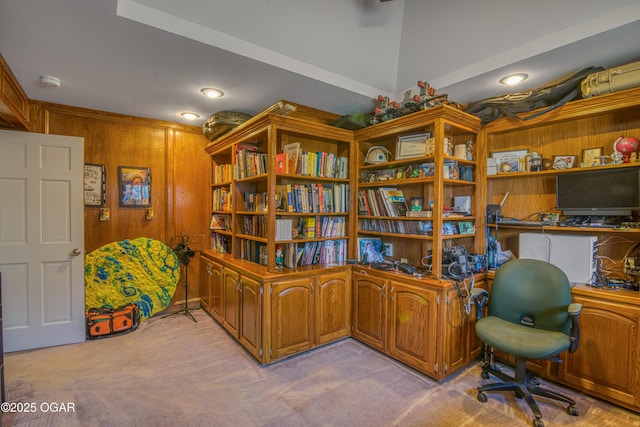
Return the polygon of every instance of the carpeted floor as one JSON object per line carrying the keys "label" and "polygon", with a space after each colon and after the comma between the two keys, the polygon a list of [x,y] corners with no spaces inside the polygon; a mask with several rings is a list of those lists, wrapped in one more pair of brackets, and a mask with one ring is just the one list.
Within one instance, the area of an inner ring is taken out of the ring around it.
{"label": "carpeted floor", "polygon": [[[483,383],[478,365],[473,364],[447,381],[438,383],[351,339],[347,339],[262,368],[204,312],[194,311],[198,324],[181,315],[152,319],[143,323],[138,330],[127,335],[78,344],[7,354],[5,358],[7,401],[35,407],[35,413],[5,413],[2,417],[2,426],[244,426],[302,427],[307,426],[506,426],[531,426],[532,417],[525,403],[510,396],[490,393],[488,403],[476,401],[475,387]],[[546,426],[572,425],[579,426],[640,426],[640,415],[573,391],[550,385],[575,397],[580,416],[571,418],[559,404],[540,401]],[[72,404],[73,411],[53,412],[51,403]]]}

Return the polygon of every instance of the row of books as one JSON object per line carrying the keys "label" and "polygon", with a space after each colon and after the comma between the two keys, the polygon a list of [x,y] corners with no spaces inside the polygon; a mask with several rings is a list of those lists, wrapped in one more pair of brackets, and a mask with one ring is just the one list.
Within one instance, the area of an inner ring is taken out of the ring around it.
{"label": "row of books", "polygon": [[234,177],[236,179],[242,179],[267,173],[268,155],[265,153],[258,152],[256,147],[252,146],[245,146],[242,148],[238,149],[235,155],[235,167],[233,171]]}
{"label": "row of books", "polygon": [[212,206],[212,210],[222,212],[231,212],[232,200],[232,196],[229,187],[221,187],[219,188],[215,188],[212,195],[213,201]]}
{"label": "row of books", "polygon": [[402,234],[427,235],[432,235],[432,221],[402,221],[383,219],[360,219],[359,222],[361,231],[367,231],[391,233]]}
{"label": "row of books", "polygon": [[303,244],[294,242],[281,245],[284,253],[284,266],[288,268],[294,268],[298,266],[316,265],[345,264],[347,255],[347,240],[335,240],[337,241],[306,242]]}
{"label": "row of books", "polygon": [[247,234],[259,237],[267,237],[267,226],[266,217],[261,215],[253,215],[249,216],[244,216],[243,219],[244,234]]}
{"label": "row of books", "polygon": [[267,205],[268,197],[266,192],[260,192],[256,193],[248,192],[244,192],[244,210],[250,212],[257,212],[262,213],[267,212]]}
{"label": "row of books", "polygon": [[373,188],[369,189],[360,189],[358,192],[358,211],[359,215],[396,217],[407,216],[408,207],[402,190],[395,188]]}
{"label": "row of books", "polygon": [[348,157],[336,156],[335,154],[321,151],[313,152],[302,151],[299,141],[283,145],[283,152],[276,154],[276,172],[283,174],[295,174],[307,176],[331,178],[344,179],[348,177]]}
{"label": "row of books", "polygon": [[317,216],[315,217],[306,217],[301,219],[301,233],[298,235],[303,238],[312,238],[319,237],[323,238],[338,237],[345,237],[346,217],[335,217]]}
{"label": "row of books", "polygon": [[266,244],[261,242],[257,242],[252,240],[240,239],[240,258],[256,263],[264,265],[268,264],[267,263],[267,248]]}
{"label": "row of books", "polygon": [[215,184],[225,183],[230,182],[233,178],[233,164],[219,164],[215,163],[213,166],[212,181]]}
{"label": "row of books", "polygon": [[282,211],[302,213],[318,213],[341,212],[348,212],[349,208],[349,184],[287,184],[287,185],[276,185],[277,199],[281,201],[278,207]]}
{"label": "row of books", "polygon": [[223,253],[231,253],[231,236],[223,235],[215,232],[211,232],[211,249],[218,252]]}

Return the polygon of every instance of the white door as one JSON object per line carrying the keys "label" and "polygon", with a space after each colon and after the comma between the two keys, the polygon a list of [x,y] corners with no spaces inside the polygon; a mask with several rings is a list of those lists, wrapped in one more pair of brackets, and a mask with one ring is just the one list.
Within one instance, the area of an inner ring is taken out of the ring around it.
{"label": "white door", "polygon": [[2,276],[2,299],[4,338],[4,350],[8,352],[85,341],[84,300],[83,149],[83,138],[0,130],[0,272]]}

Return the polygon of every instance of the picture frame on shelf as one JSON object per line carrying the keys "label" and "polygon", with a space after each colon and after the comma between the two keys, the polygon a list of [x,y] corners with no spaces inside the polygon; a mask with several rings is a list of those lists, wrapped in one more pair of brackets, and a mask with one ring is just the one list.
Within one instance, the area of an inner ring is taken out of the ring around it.
{"label": "picture frame on shelf", "polygon": [[475,232],[475,227],[473,222],[471,221],[459,221],[458,224],[459,234],[474,234]]}
{"label": "picture frame on shelf", "polygon": [[448,236],[458,234],[458,227],[456,223],[457,222],[449,221],[445,221],[443,224],[443,235]]}
{"label": "picture frame on shelf", "polygon": [[427,141],[431,135],[430,133],[421,133],[418,134],[399,136],[396,145],[396,152],[395,159],[399,160],[425,156],[427,152]]}
{"label": "picture frame on shelf", "polygon": [[421,211],[423,210],[424,198],[422,197],[413,197],[411,198],[410,199],[410,211],[416,212],[417,211]]}
{"label": "picture frame on shelf", "polygon": [[601,166],[601,159],[603,155],[603,147],[599,147],[595,148],[588,148],[582,150],[582,166],[584,167]]}
{"label": "picture frame on shelf", "polygon": [[382,238],[358,238],[358,261],[364,264],[368,263],[379,262],[383,262],[382,251]]}
{"label": "picture frame on shelf", "polygon": [[217,214],[213,214],[212,217],[209,228],[212,230],[227,230],[227,215]]}
{"label": "picture frame on shelf", "polygon": [[576,164],[577,156],[573,155],[554,155],[553,158],[553,169],[558,170],[562,170],[574,168]]}
{"label": "picture frame on shelf", "polygon": [[88,163],[84,165],[84,205],[88,207],[103,207],[105,204],[105,189],[106,183],[105,164],[92,164]]}
{"label": "picture frame on shelf", "polygon": [[150,168],[146,167],[126,166],[118,166],[119,184],[119,207],[130,207],[134,208],[141,207],[151,207],[151,177]]}
{"label": "picture frame on shelf", "polygon": [[491,157],[496,160],[497,170],[498,174],[503,173],[519,172],[519,167],[520,159],[524,157],[529,153],[529,149],[522,149],[518,150],[515,150],[492,152]]}

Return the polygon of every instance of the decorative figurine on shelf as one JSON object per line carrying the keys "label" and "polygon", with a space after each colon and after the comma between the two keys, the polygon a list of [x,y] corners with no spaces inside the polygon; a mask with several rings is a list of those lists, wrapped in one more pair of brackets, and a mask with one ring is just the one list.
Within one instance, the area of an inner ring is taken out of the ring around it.
{"label": "decorative figurine on shelf", "polygon": [[614,152],[618,152],[622,154],[622,163],[629,163],[631,154],[633,153],[637,154],[640,149],[640,139],[633,137],[624,137],[622,136],[616,140],[613,145]]}
{"label": "decorative figurine on shelf", "polygon": [[275,258],[276,269],[283,269],[284,263],[284,256],[282,248],[283,247],[279,245],[276,249],[276,260]]}

